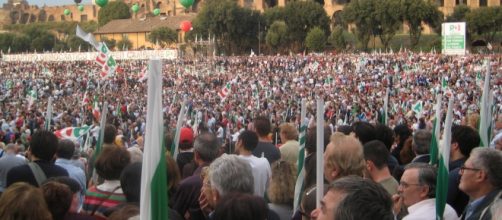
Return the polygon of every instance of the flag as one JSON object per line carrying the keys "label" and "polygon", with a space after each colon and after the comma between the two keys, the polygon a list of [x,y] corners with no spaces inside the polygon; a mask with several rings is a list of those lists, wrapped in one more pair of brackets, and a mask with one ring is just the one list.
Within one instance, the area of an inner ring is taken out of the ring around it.
{"label": "flag", "polygon": [[297,164],[297,177],[295,186],[294,197],[294,206],[293,210],[297,210],[300,204],[301,198],[304,188],[304,184],[305,172],[304,168],[305,150],[307,123],[305,120],[306,115],[306,99],[302,99],[301,103],[300,122],[300,129],[299,142],[300,146],[298,159]]}
{"label": "flag", "polygon": [[179,113],[178,116],[176,128],[175,135],[171,148],[171,154],[172,154],[174,159],[177,160],[179,142],[181,129],[183,125],[183,121],[185,117],[187,109],[187,102],[185,98],[184,100]]}
{"label": "flag", "polygon": [[381,120],[381,124],[387,125],[388,121],[388,102],[390,90],[390,88],[388,88],[387,87],[386,92],[384,99],[383,114]]}
{"label": "flag", "polygon": [[147,73],[148,68],[146,65],[141,71],[138,76],[138,81],[141,82],[142,82],[148,78],[148,74]]}
{"label": "flag", "polygon": [[448,87],[448,79],[445,77],[443,77],[441,83],[441,89],[442,87],[443,91],[447,91],[446,90]]}
{"label": "flag", "polygon": [[167,190],[166,184],[167,180],[166,171],[165,152],[163,144],[164,129],[163,128],[162,101],[162,72],[161,67],[162,65],[160,60],[151,60],[149,64],[148,93],[146,125],[145,150],[143,156],[142,174],[141,178],[140,219],[149,220],[167,220],[168,216],[167,209],[168,205]]}
{"label": "flag", "polygon": [[92,46],[98,50],[100,46],[98,42],[97,42],[92,34],[93,33],[87,33],[78,25],[77,24],[76,31],[76,36],[87,42],[92,45]]}
{"label": "flag", "polygon": [[435,118],[434,118],[431,142],[430,147],[430,164],[433,165],[437,165],[439,157],[438,155],[439,151],[439,145],[440,131],[441,115],[442,95],[438,94],[436,98],[437,98],[435,109]]}
{"label": "flag", "polygon": [[29,108],[31,107],[35,100],[36,102],[37,98],[37,93],[35,89],[33,89],[29,91],[27,95],[28,107]]}
{"label": "flag", "polygon": [[46,114],[45,119],[45,124],[44,126],[45,130],[49,131],[50,130],[50,126],[52,118],[52,106],[53,98],[51,97],[49,97],[48,102]]}
{"label": "flag", "polygon": [[489,42],[487,45],[487,49],[491,51],[493,48],[491,44]]}
{"label": "flag", "polygon": [[82,101],[81,106],[85,106],[89,104],[90,102],[90,101],[87,95],[87,90],[84,94]]}
{"label": "flag", "polygon": [[418,118],[420,118],[423,110],[423,104],[421,100],[418,101],[413,105],[412,110],[416,113]]}
{"label": "flag", "polygon": [[112,57],[110,52],[108,48],[105,43],[100,43],[98,50],[99,53],[95,60],[102,68],[100,74],[101,77],[104,78],[112,75],[115,71],[117,67],[116,60]]}
{"label": "flag", "polygon": [[226,99],[227,98],[231,91],[231,84],[229,81],[218,93],[219,96],[222,101]]}
{"label": "flag", "polygon": [[67,139],[76,140],[85,134],[87,134],[90,130],[91,127],[89,126],[85,126],[81,127],[69,127],[58,130],[53,133],[60,139]]}
{"label": "flag", "polygon": [[92,113],[96,121],[97,120],[100,118],[100,110],[98,104],[98,98],[96,94],[94,97],[93,105],[93,109]]}
{"label": "flag", "polygon": [[483,84],[483,79],[481,75],[481,71],[478,71],[476,75],[476,83],[480,88]]}
{"label": "flag", "polygon": [[490,141],[489,139],[491,131],[489,127],[490,122],[492,118],[489,117],[491,108],[489,101],[491,92],[490,87],[490,62],[485,60],[486,70],[484,81],[484,85],[482,91],[483,91],[481,99],[480,108],[480,119],[478,131],[480,136],[481,140],[480,146],[485,146],[485,147],[489,146]]}
{"label": "flag", "polygon": [[323,197],[324,193],[324,167],[323,163],[324,157],[323,159],[324,147],[324,101],[321,99],[317,99],[316,118],[317,123],[316,124],[316,149],[317,147],[316,154],[316,193],[316,208],[321,208],[321,201]]}
{"label": "flag", "polygon": [[[100,123],[98,139],[93,153],[92,160],[92,161],[96,161],[97,158],[101,152],[104,138],[104,133],[106,122],[108,106],[108,105],[107,101],[103,104],[103,108],[100,117]],[[91,165],[89,170],[92,171],[92,175],[91,179],[96,185],[98,181],[98,177],[95,169],[94,168],[94,163],[88,163],[91,164]]]}
{"label": "flag", "polygon": [[452,112],[454,97],[449,97],[448,108],[445,123],[443,133],[443,140],[439,156],[438,168],[436,188],[436,219],[444,220],[444,216],[443,216],[446,204],[448,189],[449,167],[449,161],[451,142],[451,132],[453,117],[452,118],[453,112]]}

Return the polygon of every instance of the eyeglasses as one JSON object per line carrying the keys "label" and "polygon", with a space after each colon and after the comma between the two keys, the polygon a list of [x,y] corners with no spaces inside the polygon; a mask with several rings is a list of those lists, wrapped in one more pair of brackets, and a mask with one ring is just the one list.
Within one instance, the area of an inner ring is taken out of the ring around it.
{"label": "eyeglasses", "polygon": [[464,166],[463,166],[461,167],[460,168],[460,172],[462,175],[465,171],[465,170],[480,171],[482,170],[477,168],[472,168]]}
{"label": "eyeglasses", "polygon": [[399,183],[399,187],[400,186],[404,188],[407,188],[411,186],[421,186],[424,184],[417,184],[407,183],[403,181],[400,181]]}

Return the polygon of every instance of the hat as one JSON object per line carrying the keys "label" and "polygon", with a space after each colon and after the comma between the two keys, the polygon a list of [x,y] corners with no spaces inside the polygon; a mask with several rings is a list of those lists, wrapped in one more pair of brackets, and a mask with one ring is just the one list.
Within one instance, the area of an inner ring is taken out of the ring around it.
{"label": "hat", "polygon": [[184,127],[182,128],[181,129],[180,134],[179,143],[183,143],[192,144],[193,142],[194,137],[193,132],[190,128]]}

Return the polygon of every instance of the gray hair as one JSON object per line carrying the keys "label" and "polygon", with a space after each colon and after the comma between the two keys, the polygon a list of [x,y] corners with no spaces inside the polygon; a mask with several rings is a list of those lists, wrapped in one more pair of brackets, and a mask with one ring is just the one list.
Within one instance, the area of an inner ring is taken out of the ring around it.
{"label": "gray hair", "polygon": [[15,151],[16,149],[16,145],[12,143],[9,144],[8,143],[5,149],[7,152],[7,150],[11,150]]}
{"label": "gray hair", "polygon": [[413,140],[412,145],[414,151],[419,155],[424,154],[428,154],[432,137],[432,133],[430,131],[424,130],[417,130],[413,136]]}
{"label": "gray hair", "polygon": [[427,196],[429,198],[435,198],[436,183],[437,175],[437,169],[433,166],[429,164],[425,163],[409,163],[405,168],[405,170],[412,169],[418,169],[418,181],[420,185],[423,185],[428,186],[429,190]]}
{"label": "gray hair", "polygon": [[198,136],[195,140],[194,145],[194,150],[198,153],[200,158],[205,162],[211,163],[213,160],[217,158],[219,152],[218,143],[217,139],[215,135],[211,133],[203,133]]}
{"label": "gray hair", "polygon": [[484,147],[477,147],[472,150],[470,159],[471,158],[473,165],[487,173],[487,178],[490,184],[499,189],[502,184],[502,172],[499,171],[502,170],[502,152],[498,150],[490,148]]}
{"label": "gray hair", "polygon": [[235,155],[230,155],[224,154],[213,162],[210,166],[208,175],[212,186],[214,188],[218,191],[221,196],[234,192],[243,193],[247,193],[254,194],[254,180],[250,164],[241,159]]}

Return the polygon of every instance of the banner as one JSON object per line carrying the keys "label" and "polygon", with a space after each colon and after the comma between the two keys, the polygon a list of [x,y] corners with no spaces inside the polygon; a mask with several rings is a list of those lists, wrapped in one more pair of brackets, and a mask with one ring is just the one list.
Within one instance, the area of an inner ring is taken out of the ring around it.
{"label": "banner", "polygon": [[448,55],[465,55],[466,49],[466,22],[452,22],[450,23],[442,23],[442,53]]}

